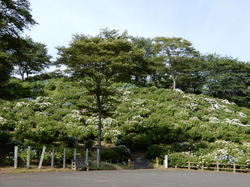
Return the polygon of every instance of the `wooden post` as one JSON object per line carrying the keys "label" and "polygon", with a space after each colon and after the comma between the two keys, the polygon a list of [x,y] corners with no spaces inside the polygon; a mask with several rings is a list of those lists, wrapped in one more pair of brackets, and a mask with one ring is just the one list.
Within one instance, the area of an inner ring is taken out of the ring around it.
{"label": "wooden post", "polygon": [[64,149],[63,162],[63,167],[65,170],[66,166],[66,149]]}
{"label": "wooden post", "polygon": [[156,167],[160,166],[159,165],[159,161],[157,156],[156,158]]}
{"label": "wooden post", "polygon": [[54,148],[52,148],[51,157],[51,168],[54,168]]}
{"label": "wooden post", "polygon": [[14,168],[17,169],[18,163],[18,146],[15,146],[14,149]]}
{"label": "wooden post", "polygon": [[219,163],[217,161],[217,173],[219,170]]}
{"label": "wooden post", "polygon": [[38,169],[41,169],[43,160],[44,158],[45,151],[46,147],[44,145],[42,152],[42,153],[39,164]]}
{"label": "wooden post", "polygon": [[237,164],[233,163],[233,172],[236,172],[236,165]]}
{"label": "wooden post", "polygon": [[204,170],[204,164],[202,164],[202,170]]}
{"label": "wooden post", "polygon": [[128,162],[128,168],[132,167],[131,166],[131,159],[129,157]]}
{"label": "wooden post", "polygon": [[97,169],[100,165],[100,161],[99,156],[100,151],[101,150],[97,149]]}
{"label": "wooden post", "polygon": [[30,167],[30,154],[31,148],[32,147],[28,146],[27,151],[27,163],[26,161],[27,169],[31,168]]}
{"label": "wooden post", "polygon": [[191,167],[190,165],[190,161],[188,161],[188,167],[189,171]]}

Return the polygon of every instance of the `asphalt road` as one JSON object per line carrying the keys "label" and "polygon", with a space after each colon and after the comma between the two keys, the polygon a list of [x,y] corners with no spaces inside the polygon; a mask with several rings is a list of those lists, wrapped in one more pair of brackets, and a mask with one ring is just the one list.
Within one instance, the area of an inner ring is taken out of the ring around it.
{"label": "asphalt road", "polygon": [[139,169],[137,170],[123,170],[101,171],[87,171],[65,172],[54,172],[42,173],[44,172],[32,173],[6,174],[0,175],[0,187],[148,187],[146,186],[153,187],[250,187],[250,174],[236,173],[212,172],[166,169],[167,170],[144,169]]}

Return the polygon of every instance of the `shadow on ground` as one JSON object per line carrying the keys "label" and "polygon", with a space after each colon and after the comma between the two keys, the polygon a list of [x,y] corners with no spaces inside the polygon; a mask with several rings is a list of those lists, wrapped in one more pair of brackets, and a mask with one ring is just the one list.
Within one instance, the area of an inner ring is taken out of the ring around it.
{"label": "shadow on ground", "polygon": [[131,165],[132,165],[134,169],[150,169],[154,168],[152,163],[149,163],[151,162],[147,159],[146,158],[145,154],[142,152],[136,152],[132,153],[132,155],[131,160],[132,158]]}

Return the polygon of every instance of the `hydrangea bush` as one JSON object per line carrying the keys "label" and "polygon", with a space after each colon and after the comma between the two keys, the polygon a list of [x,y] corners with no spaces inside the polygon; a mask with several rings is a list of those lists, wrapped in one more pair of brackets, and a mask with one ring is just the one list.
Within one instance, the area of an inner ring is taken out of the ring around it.
{"label": "hydrangea bush", "polygon": [[[111,96],[103,105],[105,109],[103,114],[102,125],[102,135],[103,141],[114,144],[121,142],[131,150],[144,150],[149,155],[162,157],[165,154],[169,154],[170,161],[174,164],[183,161],[215,162],[228,163],[236,162],[239,163],[249,163],[250,121],[250,109],[238,106],[230,101],[213,98],[202,95],[186,94],[179,90],[177,91],[166,89],[158,89],[154,87],[148,88],[140,88],[130,84],[113,85],[117,91],[117,95]],[[84,142],[96,140],[98,119],[96,112],[96,107],[92,96],[87,95],[85,90],[79,83],[67,81],[63,79],[51,79],[47,80],[34,82],[23,82],[23,87],[31,92],[29,96],[11,101],[0,100],[0,132],[8,135],[6,143],[13,141],[30,142],[34,142],[47,145],[56,144],[59,146],[69,146],[69,140],[73,138],[75,142]]]}

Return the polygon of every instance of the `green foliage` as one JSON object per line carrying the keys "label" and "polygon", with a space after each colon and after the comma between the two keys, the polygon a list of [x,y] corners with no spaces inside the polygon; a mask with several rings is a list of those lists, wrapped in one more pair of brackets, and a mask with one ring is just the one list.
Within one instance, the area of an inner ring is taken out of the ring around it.
{"label": "green foliage", "polygon": [[22,40],[20,36],[23,31],[36,23],[32,17],[30,13],[30,3],[26,0],[19,1],[11,0],[1,0],[0,3],[1,10],[0,23],[0,79],[1,87],[6,84],[8,79],[10,78],[10,74],[13,69],[13,54],[18,53],[21,47],[20,44]]}
{"label": "green foliage", "polygon": [[146,152],[146,156],[150,159],[155,159],[156,157],[160,158],[158,157],[163,157],[164,159],[164,155],[165,155],[169,152],[166,146],[156,145],[152,145],[150,146],[149,146],[147,151]]}
{"label": "green foliage", "polygon": [[130,150],[125,146],[124,145],[120,145],[116,147],[114,147],[114,148],[103,151],[102,156],[102,160],[106,161],[107,160],[112,160],[113,162],[120,161],[128,160],[129,157],[130,159],[131,154]]}
{"label": "green foliage", "polygon": [[86,140],[84,141],[85,149],[89,149],[90,150],[93,146],[95,142],[92,140]]}
{"label": "green foliage", "polygon": [[[209,97],[203,95],[185,94],[177,90],[159,89],[155,87],[147,88],[140,88],[131,84],[120,84],[112,85],[117,91],[118,95],[111,98],[118,103],[113,103],[113,112],[102,118],[102,122],[103,140],[107,142],[126,146],[131,150],[142,150],[146,151],[149,158],[153,159],[157,156],[161,160],[165,154],[169,154],[171,164],[174,165],[181,161],[192,161],[207,162],[211,161],[215,162],[217,157],[225,162],[229,160],[231,157],[237,159],[237,163],[246,163],[248,159],[243,155],[249,153],[247,146],[250,141],[250,133],[249,120],[250,110],[239,106],[226,100],[222,100]],[[36,81],[31,81],[18,82],[22,89],[27,91],[38,89],[38,93],[31,93],[31,97],[8,101],[4,100],[0,100],[0,122],[1,142],[4,142],[5,146],[11,148],[17,144],[25,149],[29,146],[32,146],[32,150],[37,150],[37,155],[41,155],[42,145],[48,147],[48,163],[50,158],[49,153],[51,144],[61,149],[65,148],[72,149],[79,143],[84,143],[86,148],[91,148],[97,136],[97,129],[98,119],[93,108],[91,96],[87,95],[84,88],[79,84],[64,78],[58,79],[48,79]],[[111,158],[114,162],[121,157],[112,150],[103,157],[108,160]],[[61,153],[58,157],[58,159],[62,157]],[[125,161],[128,156],[123,158]],[[42,95],[46,92],[46,96]],[[222,141],[226,143],[219,143]]]}
{"label": "green foliage", "polygon": [[3,131],[0,130],[0,138],[1,146],[5,146],[6,144],[10,142],[11,138],[11,134],[7,132]]}
{"label": "green foliage", "polygon": [[50,57],[47,53],[46,45],[41,43],[35,42],[30,38],[28,37],[23,40],[21,48],[19,51],[19,53],[14,55],[15,62],[14,60],[15,65],[16,73],[20,75],[23,81],[25,78],[25,74],[27,78],[30,74],[34,74],[43,70],[49,67],[51,55]]}
{"label": "green foliage", "polygon": [[206,65],[206,77],[203,90],[203,93],[216,97],[223,99],[228,99],[229,101],[233,101],[239,105],[249,107],[249,87],[250,67],[249,63],[244,63],[230,57],[222,57],[218,55],[214,54],[210,54],[205,56],[203,60]]}
{"label": "green foliage", "polygon": [[188,41],[182,38],[178,38],[174,37],[173,38],[161,37],[157,37],[153,40],[155,40],[154,51],[159,55],[156,55],[155,61],[159,61],[166,66],[165,68],[165,72],[171,77],[173,89],[177,88],[176,87],[176,83],[178,75],[182,73],[184,69],[184,71],[188,69],[188,65],[193,62],[195,62],[194,58],[199,56],[199,52],[195,50],[191,43]]}

